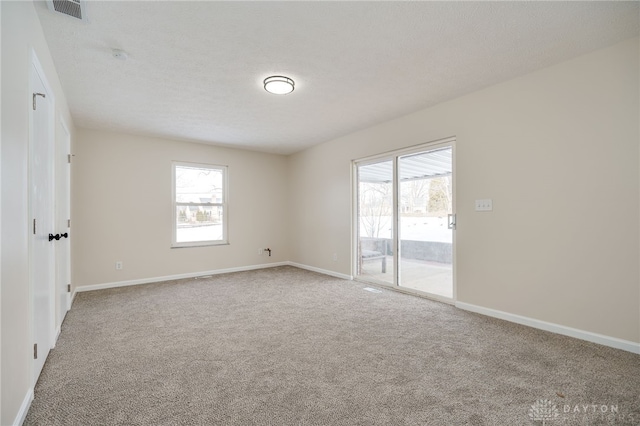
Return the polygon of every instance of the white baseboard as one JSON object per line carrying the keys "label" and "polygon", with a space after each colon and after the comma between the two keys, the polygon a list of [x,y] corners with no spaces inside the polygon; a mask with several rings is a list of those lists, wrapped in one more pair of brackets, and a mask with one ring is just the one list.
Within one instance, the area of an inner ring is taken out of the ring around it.
{"label": "white baseboard", "polygon": [[213,275],[262,269],[280,266],[285,266],[291,264],[288,262],[278,262],[276,263],[253,265],[240,267],[197,272],[155,277],[133,280],[106,283],[91,285],[79,286],[75,288],[74,297],[77,292],[82,292],[121,287],[167,281]]}
{"label": "white baseboard", "polygon": [[306,265],[293,262],[286,262],[288,265],[315,272],[343,279],[349,280],[353,280],[353,276],[332,271],[319,268]]}
{"label": "white baseboard", "polygon": [[496,310],[475,305],[462,302],[456,302],[455,306],[461,309],[501,319],[523,325],[591,342],[631,352],[636,354],[640,354],[640,343],[625,340],[560,325],[518,315]]}
{"label": "white baseboard", "polygon": [[[640,343],[625,340],[590,332],[509,313],[462,302],[454,302],[457,308],[493,317],[547,331],[592,342],[638,354],[640,354]],[[82,292],[143,284],[204,276],[247,271],[282,266],[291,266],[343,279],[348,280],[354,280],[353,276],[290,261],[246,266],[240,267],[156,277],[91,285],[81,286],[76,287],[71,297],[71,304],[77,292]]]}
{"label": "white baseboard", "polygon": [[167,281],[205,276],[262,269],[280,266],[292,266],[348,280],[353,280],[352,276],[289,261],[255,265],[232,268],[204,271],[166,276],[155,277],[133,280],[122,281],[90,285],[80,286],[76,287],[71,297],[72,304],[77,292],[82,292],[136,285]]}
{"label": "white baseboard", "polygon": [[14,426],[21,426],[25,419],[31,404],[34,398],[34,390],[31,388],[29,388],[22,403],[13,423]]}

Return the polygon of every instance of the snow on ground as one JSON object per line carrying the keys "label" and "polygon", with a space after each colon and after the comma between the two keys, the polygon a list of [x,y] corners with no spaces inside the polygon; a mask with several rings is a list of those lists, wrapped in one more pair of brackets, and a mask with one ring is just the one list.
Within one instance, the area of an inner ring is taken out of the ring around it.
{"label": "snow on ground", "polygon": [[[452,231],[447,228],[447,217],[400,217],[400,237],[405,240],[422,241],[428,241],[452,243]],[[368,235],[366,232],[366,224],[371,222],[365,218],[361,218],[360,236],[364,237],[391,238],[392,219],[389,215],[381,218],[380,222],[382,225],[378,235]]]}
{"label": "snow on ground", "polygon": [[196,241],[203,241],[222,240],[222,224],[216,224],[214,225],[209,225],[186,227],[179,227],[177,231],[177,242]]}

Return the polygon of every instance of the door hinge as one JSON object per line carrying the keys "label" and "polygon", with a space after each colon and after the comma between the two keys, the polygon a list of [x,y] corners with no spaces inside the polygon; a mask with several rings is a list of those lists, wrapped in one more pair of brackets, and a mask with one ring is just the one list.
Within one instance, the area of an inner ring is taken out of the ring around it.
{"label": "door hinge", "polygon": [[38,343],[34,344],[34,359],[37,359],[38,358],[37,353],[37,344]]}
{"label": "door hinge", "polygon": [[38,96],[42,96],[44,98],[46,97],[45,94],[41,93],[33,93],[32,99],[33,107],[34,112],[36,109],[36,97]]}
{"label": "door hinge", "polygon": [[71,163],[71,159],[72,155],[70,154],[68,154],[67,158],[68,160],[69,165]]}
{"label": "door hinge", "polygon": [[71,286],[69,283],[67,286],[67,292],[71,292]]}
{"label": "door hinge", "polygon": [[36,220],[34,217],[33,222],[33,233],[35,236],[36,232]]}
{"label": "door hinge", "polygon": [[67,227],[70,228],[70,219],[68,219],[67,223]]}

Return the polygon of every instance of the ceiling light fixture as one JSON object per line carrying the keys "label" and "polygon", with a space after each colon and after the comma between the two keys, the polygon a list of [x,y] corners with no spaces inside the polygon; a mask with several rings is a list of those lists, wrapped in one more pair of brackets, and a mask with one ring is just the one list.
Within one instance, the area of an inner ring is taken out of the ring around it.
{"label": "ceiling light fixture", "polygon": [[264,79],[264,89],[268,92],[274,94],[282,95],[290,93],[294,90],[295,83],[292,79],[284,76],[272,76]]}

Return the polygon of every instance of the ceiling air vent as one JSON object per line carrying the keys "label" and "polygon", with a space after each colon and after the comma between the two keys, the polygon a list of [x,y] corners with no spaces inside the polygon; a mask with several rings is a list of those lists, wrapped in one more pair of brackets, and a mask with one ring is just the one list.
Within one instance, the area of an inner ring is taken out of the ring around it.
{"label": "ceiling air vent", "polygon": [[46,2],[49,9],[54,12],[58,12],[80,20],[87,21],[86,14],[86,4],[84,0],[47,0]]}

